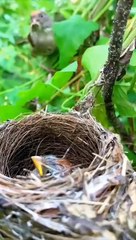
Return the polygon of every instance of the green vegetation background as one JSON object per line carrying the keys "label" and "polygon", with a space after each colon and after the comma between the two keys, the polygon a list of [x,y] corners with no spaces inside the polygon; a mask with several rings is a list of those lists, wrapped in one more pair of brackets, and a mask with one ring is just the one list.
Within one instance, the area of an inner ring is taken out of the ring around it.
{"label": "green vegetation background", "polygon": [[[69,1],[63,0],[26,0],[1,0],[0,3],[0,123],[9,119],[14,119],[46,108],[50,112],[62,112],[69,111],[76,104],[79,99],[83,99],[91,90],[96,96],[96,101],[93,113],[97,120],[101,122],[107,128],[112,129],[107,120],[101,92],[97,93],[98,91],[97,87],[91,88],[92,84],[98,77],[101,69],[107,58],[108,50],[108,44],[112,27],[112,22],[117,1],[113,0],[94,0],[90,1],[86,0]],[[38,57],[33,57],[31,51],[31,46],[28,44],[19,44],[22,40],[26,38],[30,30],[30,13],[39,9],[46,10],[51,17],[60,16],[66,20],[64,21],[55,23],[53,29],[59,51],[59,54],[48,58]],[[135,137],[136,133],[136,50],[135,50],[125,75],[122,80],[117,82],[114,91],[113,99],[115,106],[117,115],[121,120],[129,133]],[[136,2],[135,0],[131,12],[131,19],[129,20],[127,30],[124,37],[124,48],[127,47],[136,36]],[[53,76],[45,70],[46,67],[54,69],[56,71]],[[129,158],[136,161],[134,154],[126,149],[128,153]],[[85,39],[89,39],[86,45]]]}

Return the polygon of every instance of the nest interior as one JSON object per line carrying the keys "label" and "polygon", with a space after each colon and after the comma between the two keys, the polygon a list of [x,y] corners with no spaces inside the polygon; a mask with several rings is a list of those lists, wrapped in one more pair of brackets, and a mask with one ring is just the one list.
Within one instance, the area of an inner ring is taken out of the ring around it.
{"label": "nest interior", "polygon": [[7,176],[14,177],[18,175],[26,175],[26,169],[33,170],[34,166],[31,159],[31,156],[36,155],[43,155],[52,154],[60,158],[64,157],[69,160],[72,164],[76,165],[80,165],[82,167],[87,167],[91,163],[94,158],[94,154],[102,155],[105,143],[102,141],[101,137],[106,133],[102,127],[91,117],[88,119],[77,116],[70,115],[52,114],[38,114],[26,117],[19,121],[12,121],[3,125],[0,130],[0,152],[1,156],[0,165],[0,172]]}

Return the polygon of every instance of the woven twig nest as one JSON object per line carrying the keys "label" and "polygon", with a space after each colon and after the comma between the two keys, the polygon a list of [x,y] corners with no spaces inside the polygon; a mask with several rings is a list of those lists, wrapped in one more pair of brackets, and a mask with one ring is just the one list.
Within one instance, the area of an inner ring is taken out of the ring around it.
{"label": "woven twig nest", "polygon": [[[1,153],[0,169],[3,174],[13,177],[26,174],[26,170],[23,169],[33,170],[34,166],[31,159],[31,156],[36,155],[42,155],[51,154],[55,155],[60,158],[64,157],[75,165],[79,165],[82,167],[87,167],[92,162],[94,158],[96,159],[95,153],[96,154],[102,157],[108,154],[108,150],[113,150],[116,144],[118,144],[117,139],[114,135],[105,131],[100,124],[98,124],[90,115],[89,119],[81,118],[77,116],[67,115],[54,115],[56,114],[46,115],[39,114],[37,115],[27,117],[20,121],[8,123],[1,127],[0,136],[0,155]],[[112,154],[112,151],[109,152]]]}
{"label": "woven twig nest", "polygon": [[[84,118],[77,115],[43,114],[38,114],[33,116],[29,116],[20,121],[7,123],[0,127],[0,151],[1,155],[0,168],[2,174],[0,174],[0,204],[2,216],[0,220],[0,238],[3,239],[47,239],[66,240],[70,239],[95,240],[110,240],[127,239],[136,240],[136,180],[135,173],[123,151],[123,148],[117,136],[107,131],[92,117]],[[38,155],[55,154],[58,158],[66,157],[75,167],[74,171],[63,177],[46,176],[43,178],[37,177],[33,173],[26,176],[16,177],[19,175],[26,175],[26,169],[30,171],[34,169],[31,156]]]}

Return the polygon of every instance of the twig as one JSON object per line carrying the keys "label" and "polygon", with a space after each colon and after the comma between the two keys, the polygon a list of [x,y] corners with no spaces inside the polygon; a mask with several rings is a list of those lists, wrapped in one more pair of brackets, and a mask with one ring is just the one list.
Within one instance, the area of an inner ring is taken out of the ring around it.
{"label": "twig", "polygon": [[[122,138],[122,140],[133,143],[132,142],[131,136],[127,133],[125,128],[118,118],[116,117],[115,110],[114,106],[112,101],[113,89],[116,79],[117,79],[120,65],[120,58],[122,49],[123,39],[124,32],[126,27],[127,21],[131,7],[133,3],[133,0],[119,0],[116,12],[113,29],[109,48],[108,59],[104,67],[102,75],[102,79],[104,80],[104,87],[103,91],[104,99],[107,115],[109,120],[112,124],[115,129],[119,132]],[[131,146],[132,149],[132,144]]]}

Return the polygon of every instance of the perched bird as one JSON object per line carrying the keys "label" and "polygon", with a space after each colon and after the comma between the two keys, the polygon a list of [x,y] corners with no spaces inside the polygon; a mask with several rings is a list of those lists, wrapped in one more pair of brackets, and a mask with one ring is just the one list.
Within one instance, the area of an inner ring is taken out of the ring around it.
{"label": "perched bird", "polygon": [[47,172],[51,173],[51,175],[56,176],[63,176],[71,170],[73,165],[71,163],[69,160],[61,158],[58,158],[54,155],[48,155],[44,156],[32,156],[31,158],[36,168],[34,171],[34,174],[37,174],[37,171],[40,176],[46,176]]}
{"label": "perched bird", "polygon": [[47,56],[52,54],[56,51],[57,47],[55,41],[54,34],[52,29],[53,23],[53,21],[50,16],[46,13],[42,11],[37,11],[32,13],[31,18],[30,32],[28,36],[28,40],[33,48],[33,54],[36,55],[45,55]]}

